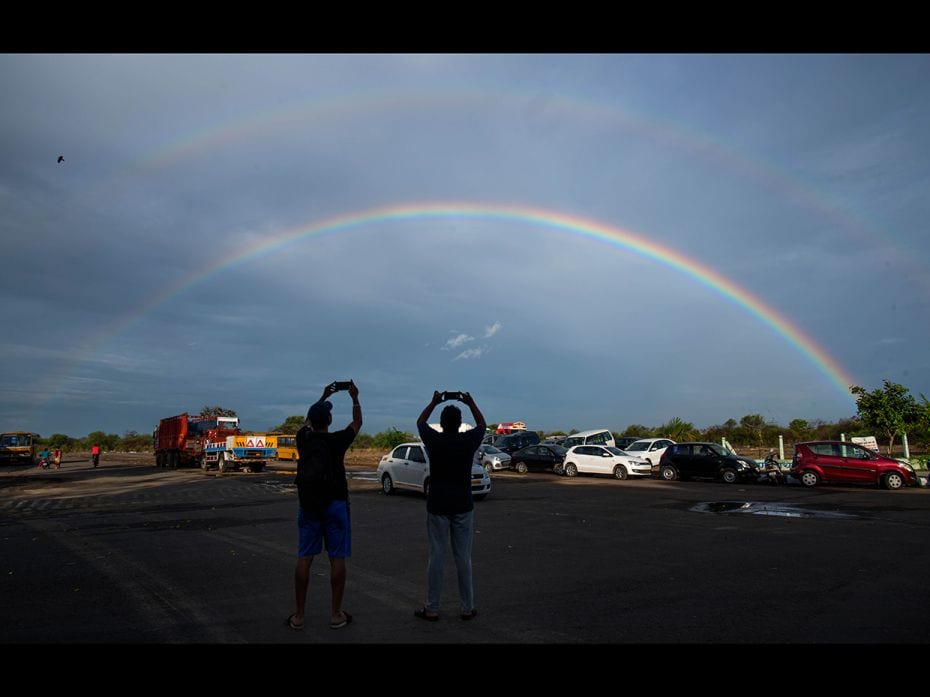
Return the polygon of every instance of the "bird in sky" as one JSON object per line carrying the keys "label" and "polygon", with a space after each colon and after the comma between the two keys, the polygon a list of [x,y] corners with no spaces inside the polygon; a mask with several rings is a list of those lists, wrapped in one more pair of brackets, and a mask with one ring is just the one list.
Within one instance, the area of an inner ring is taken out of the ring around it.
{"label": "bird in sky", "polygon": [[64,158],[63,156],[59,156],[57,162],[60,163],[64,162]]}

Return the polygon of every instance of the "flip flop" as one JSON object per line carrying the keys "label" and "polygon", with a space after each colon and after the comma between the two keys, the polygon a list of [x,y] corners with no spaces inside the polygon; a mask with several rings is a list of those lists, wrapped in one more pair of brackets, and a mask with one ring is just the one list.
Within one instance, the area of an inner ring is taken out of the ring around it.
{"label": "flip flop", "polygon": [[438,621],[440,615],[436,614],[429,614],[425,606],[423,608],[415,610],[414,615],[418,618],[433,622]]}
{"label": "flip flop", "polygon": [[304,623],[298,623],[294,622],[294,616],[296,615],[292,614],[285,619],[284,624],[293,630],[300,630],[304,629]]}
{"label": "flip flop", "polygon": [[462,612],[460,616],[462,620],[470,620],[476,617],[478,613],[474,608],[468,612]]}
{"label": "flip flop", "polygon": [[345,619],[339,622],[331,622],[330,625],[331,629],[337,629],[345,627],[352,622],[353,618],[349,613],[343,610],[342,613],[344,615]]}

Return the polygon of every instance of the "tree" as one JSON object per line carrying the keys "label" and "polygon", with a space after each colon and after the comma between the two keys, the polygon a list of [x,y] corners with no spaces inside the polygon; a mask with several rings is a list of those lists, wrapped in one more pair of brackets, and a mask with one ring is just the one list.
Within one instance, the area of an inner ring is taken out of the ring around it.
{"label": "tree", "polygon": [[300,415],[293,415],[286,418],[284,422],[278,426],[270,429],[271,432],[291,435],[295,434],[302,427],[305,422],[305,417]]}
{"label": "tree", "polygon": [[908,424],[913,422],[913,415],[917,412],[915,400],[907,388],[899,384],[884,380],[884,387],[868,393],[862,386],[851,386],[850,390],[856,397],[857,409],[863,424],[875,429],[888,440],[888,455],[891,455],[895,436],[906,433]]}
{"label": "tree", "polygon": [[693,424],[682,421],[679,417],[675,417],[656,429],[656,435],[680,442],[691,440],[695,430]]}
{"label": "tree", "polygon": [[796,442],[806,440],[808,437],[811,429],[807,421],[803,419],[794,419],[789,424],[788,428],[792,437]]}
{"label": "tree", "polygon": [[402,443],[413,440],[414,439],[411,433],[399,431],[393,427],[386,431],[376,434],[372,440],[372,444],[377,447],[387,450],[391,449]]}
{"label": "tree", "polygon": [[230,410],[219,406],[204,406],[201,410],[199,415],[203,417],[216,417],[220,416],[227,417],[234,417],[238,415],[234,410]]}
{"label": "tree", "polygon": [[740,421],[740,425],[748,437],[753,440],[755,445],[763,446],[763,435],[767,425],[764,418],[761,414],[750,414],[742,417]]}
{"label": "tree", "polygon": [[640,424],[630,424],[626,428],[622,433],[621,436],[626,437],[647,438],[652,436],[652,429]]}

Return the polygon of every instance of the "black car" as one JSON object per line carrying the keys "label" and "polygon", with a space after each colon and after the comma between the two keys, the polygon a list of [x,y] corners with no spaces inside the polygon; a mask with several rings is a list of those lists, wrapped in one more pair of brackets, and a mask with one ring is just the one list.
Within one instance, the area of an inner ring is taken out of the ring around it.
{"label": "black car", "polygon": [[492,444],[499,449],[511,455],[518,450],[527,446],[539,444],[540,440],[538,433],[531,431],[519,431],[512,433],[498,436]]}
{"label": "black car", "polygon": [[558,445],[541,443],[522,448],[511,454],[511,468],[520,473],[525,473],[530,470],[553,471],[556,466],[560,466],[564,459],[567,449]]}
{"label": "black car", "polygon": [[760,471],[754,460],[739,456],[716,443],[696,442],[670,444],[661,457],[659,465],[659,474],[662,479],[668,481],[695,478],[706,478],[719,479],[727,483],[734,483],[747,480],[757,481]]}
{"label": "black car", "polygon": [[627,446],[640,439],[641,438],[635,437],[615,437],[615,441],[616,447],[622,450],[625,450]]}

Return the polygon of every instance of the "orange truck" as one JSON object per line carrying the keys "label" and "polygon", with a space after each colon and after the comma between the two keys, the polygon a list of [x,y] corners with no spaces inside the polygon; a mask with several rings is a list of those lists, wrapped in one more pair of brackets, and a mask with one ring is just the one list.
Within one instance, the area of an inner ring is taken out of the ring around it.
{"label": "orange truck", "polygon": [[263,470],[267,460],[276,458],[275,438],[257,434],[243,434],[240,429],[238,417],[218,416],[197,416],[185,413],[160,420],[153,433],[153,437],[156,466],[160,467],[175,468],[187,466],[200,466],[205,471],[217,467],[221,472],[240,469],[243,465],[253,472]]}

